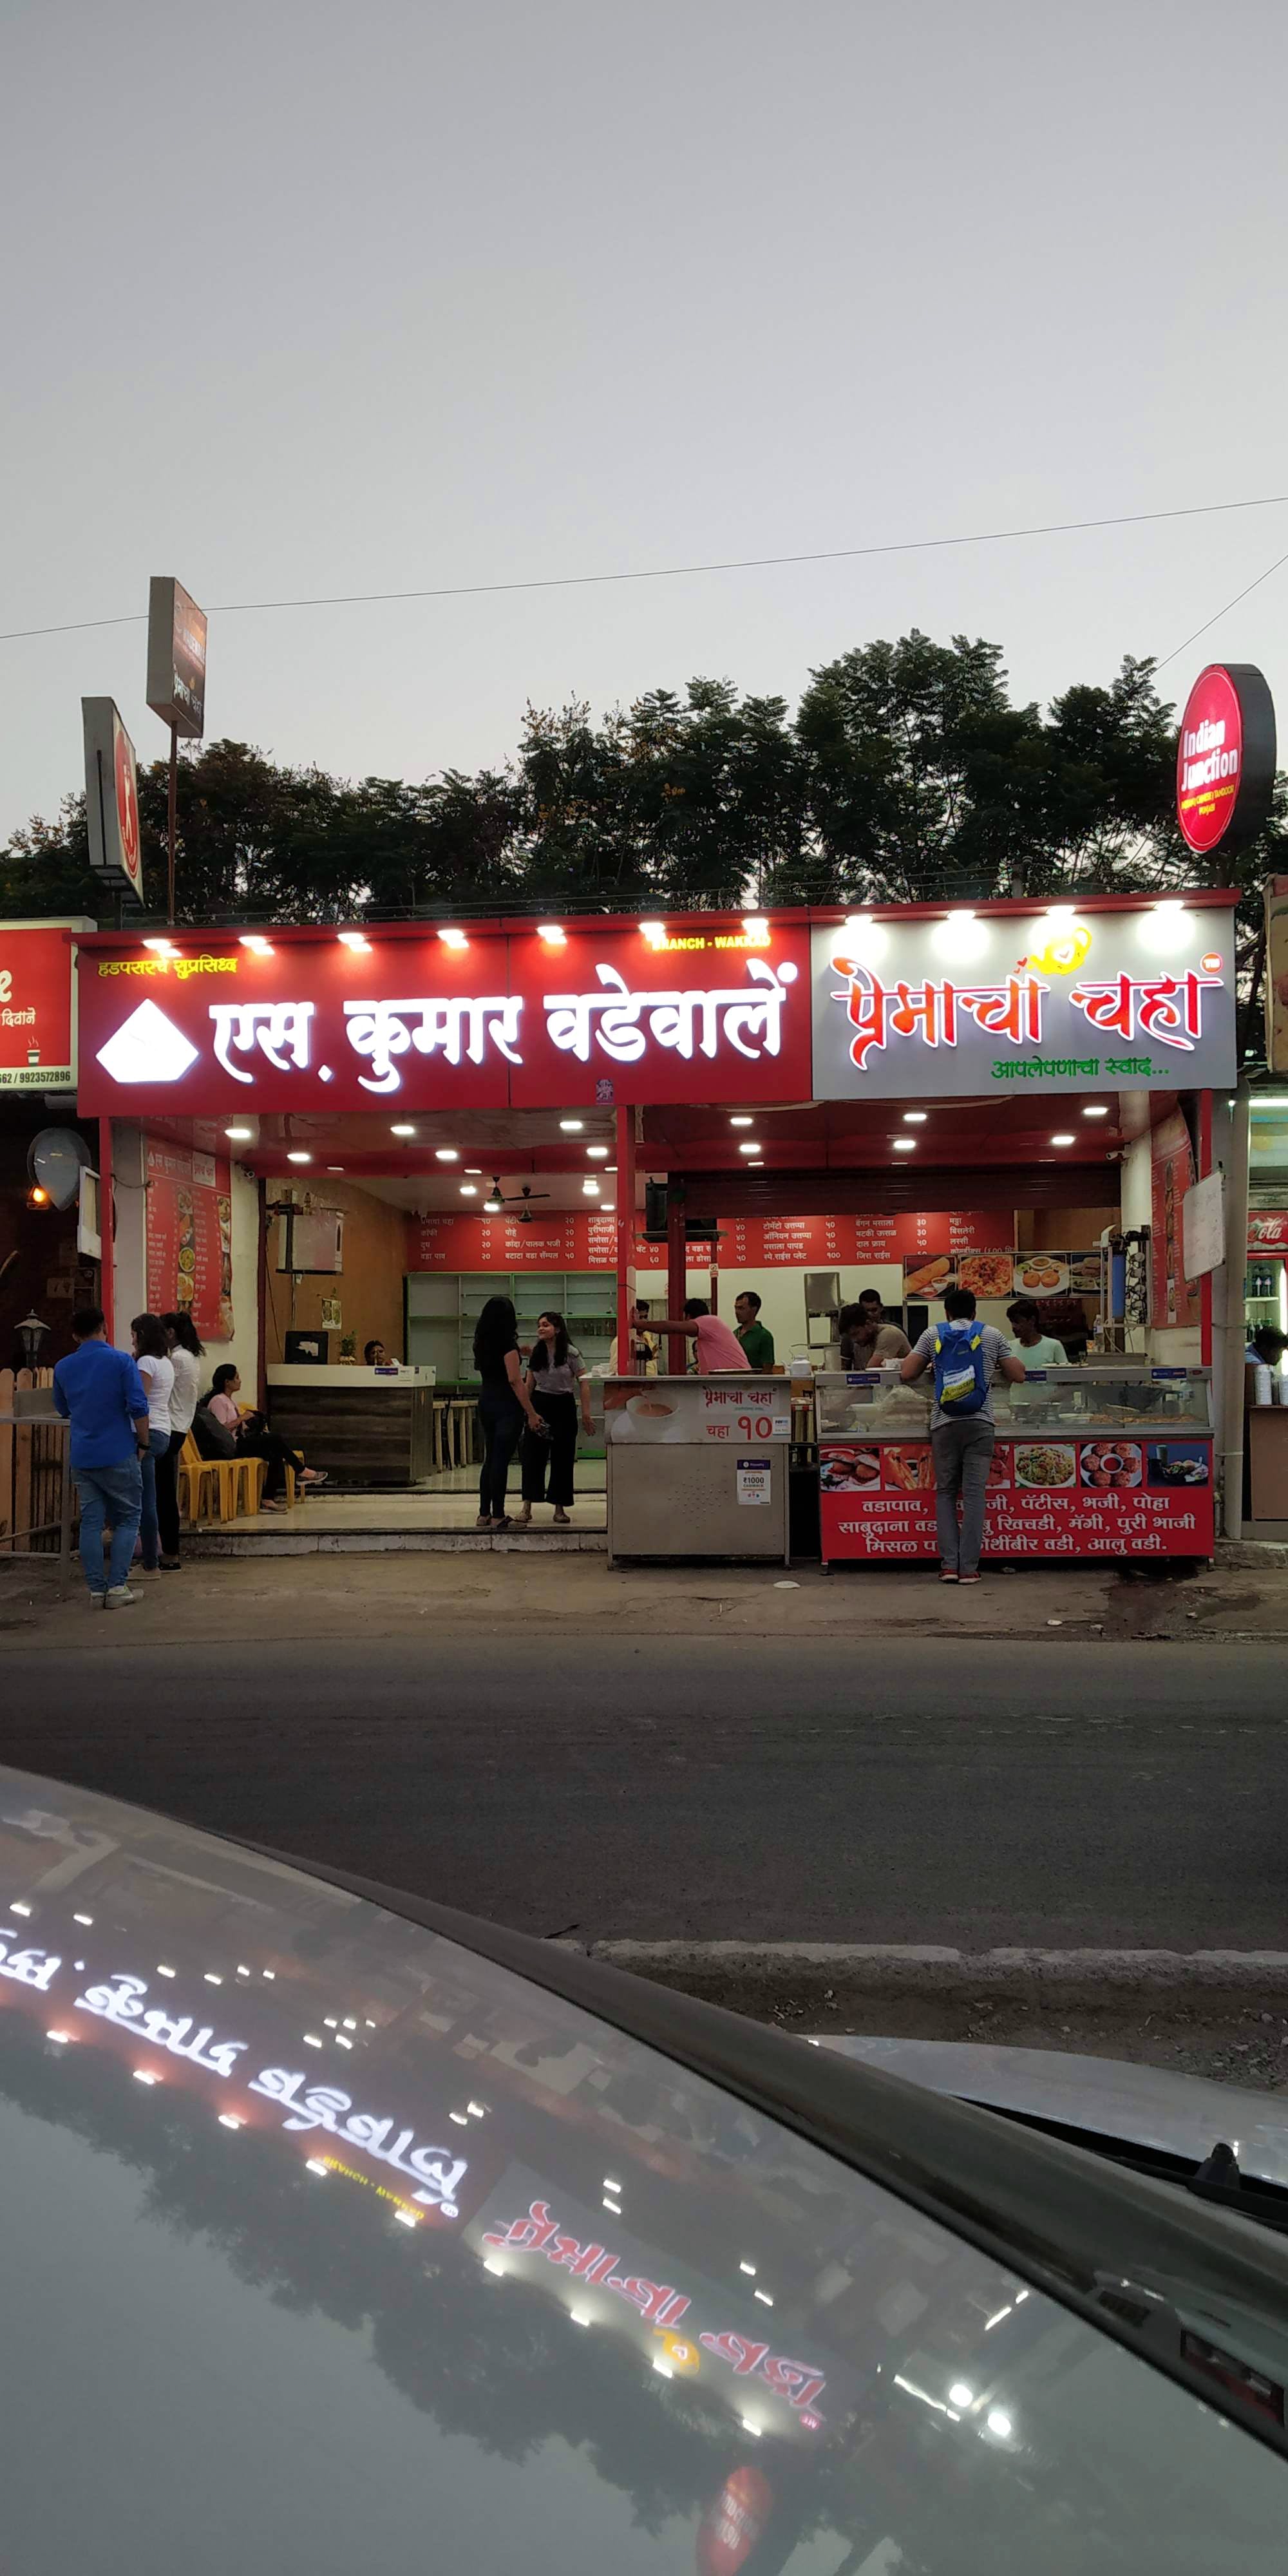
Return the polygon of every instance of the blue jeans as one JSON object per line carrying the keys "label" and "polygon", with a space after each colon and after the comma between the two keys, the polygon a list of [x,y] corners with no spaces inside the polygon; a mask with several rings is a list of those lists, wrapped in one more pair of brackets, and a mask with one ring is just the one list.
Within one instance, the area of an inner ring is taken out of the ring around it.
{"label": "blue jeans", "polygon": [[140,1460],[142,1487],[141,1516],[142,1557],[145,1568],[155,1571],[160,1557],[160,1540],[156,1491],[156,1461],[169,1452],[170,1432],[152,1428],[149,1434],[148,1452]]}
{"label": "blue jeans", "polygon": [[132,1459],[109,1467],[79,1468],[73,1471],[80,1504],[80,1556],[91,1596],[101,1599],[105,1590],[103,1552],[104,1525],[111,1519],[112,1535],[107,1583],[115,1590],[126,1582],[139,1529],[142,1500],[140,1461]]}

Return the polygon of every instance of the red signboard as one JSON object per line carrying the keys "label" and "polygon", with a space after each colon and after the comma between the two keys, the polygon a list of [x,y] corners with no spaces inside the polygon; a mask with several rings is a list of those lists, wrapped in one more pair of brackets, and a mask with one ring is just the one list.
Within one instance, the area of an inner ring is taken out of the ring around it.
{"label": "red signboard", "polygon": [[704,2516],[700,2526],[696,2546],[697,2576],[736,2576],[762,2536],[773,2505],[773,2491],[767,2479],[755,2467],[739,2466],[730,2473],[721,2491]]}
{"label": "red signboard", "polygon": [[[993,1453],[985,1520],[984,1554],[1003,1557],[1210,1556],[1214,1545],[1210,1439],[1064,1441],[1035,1434],[1033,1441],[999,1441]],[[937,1557],[933,1464],[927,1439],[898,1443],[823,1443],[820,1452],[822,1554],[825,1559],[900,1562]],[[1062,1480],[1041,1485],[1026,1480],[1038,1474]]]}
{"label": "red signboard", "polygon": [[48,1089],[53,1086],[70,1086],[74,1080],[72,1041],[72,963],[67,924],[13,924],[0,921],[0,1090]]}
{"label": "red signboard", "polygon": [[[892,1264],[946,1245],[955,1255],[1002,1243],[1013,1227],[1010,1210],[933,1212],[921,1215],[715,1219],[721,1230],[718,1243],[692,1242],[687,1246],[687,1266],[693,1270]],[[472,1214],[429,1214],[409,1220],[407,1262],[410,1270],[567,1269],[616,1269],[615,1218],[599,1211],[565,1211],[523,1222],[508,1210],[496,1218]],[[639,1240],[633,1253],[637,1268],[667,1270],[667,1246]]]}
{"label": "red signboard", "polygon": [[1207,855],[1219,847],[1233,849],[1252,837],[1267,817],[1273,787],[1276,752],[1273,706],[1263,675],[1251,665],[1211,665],[1200,674],[1186,702],[1177,743],[1177,817],[1183,837],[1191,849]]}
{"label": "red signboard", "polygon": [[1288,1211],[1254,1211],[1249,1212],[1247,1245],[1248,1253],[1280,1253],[1288,1255]]}
{"label": "red signboard", "polygon": [[202,1341],[229,1342],[233,1336],[230,1167],[226,1160],[150,1139],[146,1147],[146,1240],[148,1309],[155,1314],[186,1308]]}
{"label": "red signboard", "polygon": [[356,948],[332,936],[286,943],[264,955],[219,935],[206,948],[168,957],[150,950],[85,955],[81,975],[83,1111],[123,1115],[386,1111],[395,1116],[436,1109],[809,1099],[811,1092],[809,941],[805,928],[776,929],[760,941],[713,934],[672,953],[656,949],[639,930],[571,928],[561,948],[532,935],[477,934],[459,948],[437,938],[392,939],[373,929]]}
{"label": "red signboard", "polygon": [[616,1267],[616,1219],[610,1215],[569,1210],[522,1223],[516,1215],[428,1214],[409,1220],[407,1256],[410,1271],[447,1270],[457,1272],[500,1270],[572,1269],[613,1271]]}
{"label": "red signboard", "polygon": [[1199,1321],[1199,1291],[1184,1275],[1182,1213],[1185,1196],[1195,1180],[1194,1160],[1189,1131],[1181,1111],[1174,1112],[1151,1132],[1151,1249],[1153,1264],[1153,1325],[1155,1329],[1193,1327]]}

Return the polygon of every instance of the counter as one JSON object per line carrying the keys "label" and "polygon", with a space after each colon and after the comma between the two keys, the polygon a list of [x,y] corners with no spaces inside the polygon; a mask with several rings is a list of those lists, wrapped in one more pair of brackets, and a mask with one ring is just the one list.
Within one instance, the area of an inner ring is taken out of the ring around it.
{"label": "counter", "polygon": [[339,1484],[404,1488],[430,1474],[433,1464],[433,1373],[408,1368],[392,1374],[363,1366],[275,1365],[266,1370],[270,1424],[290,1445],[303,1451],[309,1465],[322,1469]]}
{"label": "counter", "polygon": [[[985,1557],[1097,1558],[1117,1555],[1211,1557],[1213,1549],[1213,1444],[1210,1371],[1118,1362],[1033,1372],[1022,1385],[991,1390],[997,1435],[990,1471],[984,1546]],[[929,1376],[910,1386],[874,1371],[816,1378],[822,1559],[897,1562],[935,1559],[935,1494],[929,1423],[932,1389]]]}
{"label": "counter", "polygon": [[1250,1516],[1253,1522],[1288,1522],[1288,1407],[1283,1405],[1263,1406],[1251,1405],[1246,1416],[1246,1441],[1249,1464]]}
{"label": "counter", "polygon": [[769,1557],[789,1562],[788,1479],[791,1428],[790,1393],[786,1379],[729,1375],[610,1378],[603,1382],[609,1562],[618,1557]]}

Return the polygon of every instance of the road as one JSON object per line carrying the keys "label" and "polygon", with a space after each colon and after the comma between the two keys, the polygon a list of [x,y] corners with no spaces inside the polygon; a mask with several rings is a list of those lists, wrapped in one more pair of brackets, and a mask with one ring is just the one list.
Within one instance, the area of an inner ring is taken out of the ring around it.
{"label": "road", "polygon": [[238,1642],[235,1631],[193,1650],[142,1640],[103,1657],[78,1647],[7,1648],[0,1664],[0,1759],[82,1782],[546,1934],[945,1943],[1283,1948],[1288,1878],[1283,1792],[1288,1726],[1282,1643],[1105,1644],[823,1636],[812,1638],[530,1636],[506,1621],[479,1632]]}

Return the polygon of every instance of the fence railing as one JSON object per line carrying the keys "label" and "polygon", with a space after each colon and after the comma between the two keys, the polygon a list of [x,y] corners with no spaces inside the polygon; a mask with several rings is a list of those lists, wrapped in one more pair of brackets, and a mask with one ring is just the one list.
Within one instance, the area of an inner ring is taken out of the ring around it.
{"label": "fence railing", "polygon": [[67,1423],[44,1409],[54,1374],[51,1369],[0,1370],[0,1554],[60,1555],[66,1569],[71,1562],[72,1498]]}

